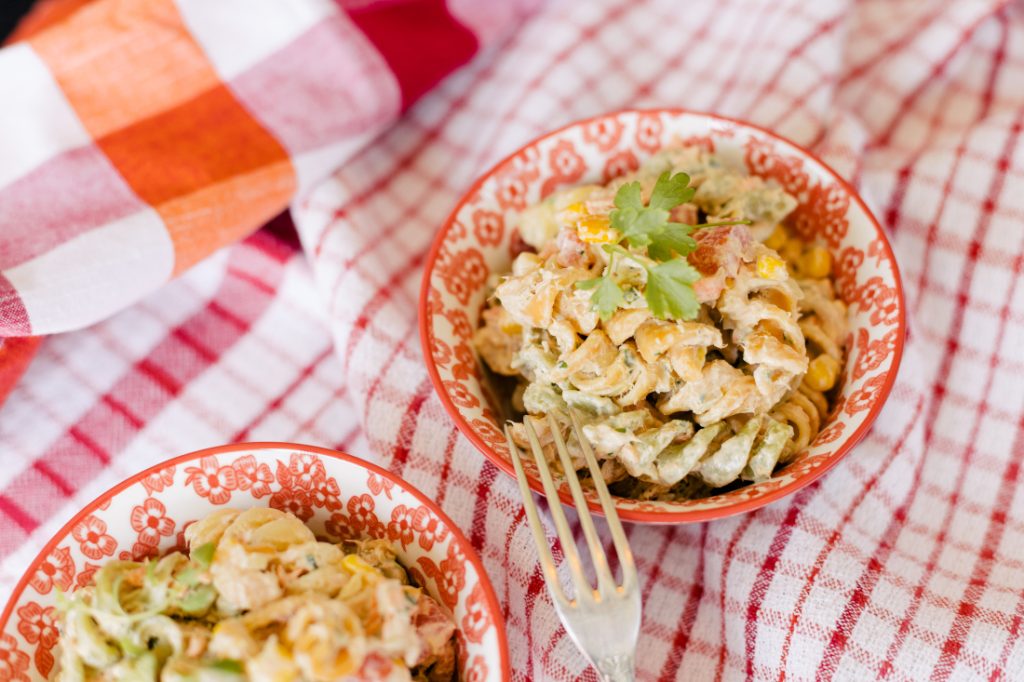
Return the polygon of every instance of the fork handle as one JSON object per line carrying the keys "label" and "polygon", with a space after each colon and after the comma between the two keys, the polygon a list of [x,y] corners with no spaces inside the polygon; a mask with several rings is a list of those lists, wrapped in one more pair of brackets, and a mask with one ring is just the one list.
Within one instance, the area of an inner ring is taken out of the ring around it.
{"label": "fork handle", "polygon": [[634,682],[635,678],[634,673],[635,663],[632,655],[619,655],[600,659],[595,662],[595,666],[598,670],[602,682]]}

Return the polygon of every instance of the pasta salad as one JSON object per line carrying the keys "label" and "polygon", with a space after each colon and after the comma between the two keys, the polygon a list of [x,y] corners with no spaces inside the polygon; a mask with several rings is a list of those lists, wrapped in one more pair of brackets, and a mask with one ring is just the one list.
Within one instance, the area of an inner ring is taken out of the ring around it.
{"label": "pasta salad", "polygon": [[61,652],[58,678],[60,682],[134,680],[234,682],[244,680],[282,682],[352,680],[453,680],[455,672],[454,620],[434,600],[412,584],[387,541],[375,540],[335,544],[319,541],[295,515],[266,507],[242,511],[223,509],[186,528],[190,554],[175,552],[155,561],[109,561],[96,572],[93,584],[60,599]]}
{"label": "pasta salad", "polygon": [[824,247],[799,240],[785,224],[798,201],[773,183],[751,175],[696,146],[673,146],[653,156],[632,173],[602,185],[585,185],[561,190],[522,212],[517,229],[526,248],[514,258],[510,273],[489,283],[490,293],[473,343],[498,383],[508,384],[509,410],[522,417],[512,425],[513,440],[527,448],[526,420],[534,427],[551,465],[560,468],[547,415],[553,415],[580,475],[586,478],[586,464],[565,410],[572,407],[581,417],[584,435],[602,464],[601,473],[614,493],[635,499],[680,500],[706,496],[744,483],[762,481],[809,445],[828,415],[844,361],[847,308],[835,295],[830,254]]}

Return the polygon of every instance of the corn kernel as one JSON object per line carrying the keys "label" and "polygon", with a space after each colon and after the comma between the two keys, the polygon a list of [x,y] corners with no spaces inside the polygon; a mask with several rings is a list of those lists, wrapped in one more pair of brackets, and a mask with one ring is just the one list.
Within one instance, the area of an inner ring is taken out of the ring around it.
{"label": "corn kernel", "polygon": [[770,255],[762,255],[758,257],[756,268],[759,276],[765,279],[777,280],[784,279],[786,275],[786,266],[784,261],[777,257]]}
{"label": "corn kernel", "polygon": [[608,216],[596,215],[588,215],[580,219],[577,224],[577,234],[581,241],[588,243],[611,243],[616,241],[618,237],[618,232],[610,227],[610,222]]}
{"label": "corn kernel", "polygon": [[584,204],[581,202],[575,202],[565,207],[565,211],[583,215],[586,211]]}
{"label": "corn kernel", "polygon": [[810,362],[807,373],[804,380],[810,388],[822,392],[830,390],[835,384],[839,375],[840,367],[839,363],[834,357],[824,354],[820,355]]}
{"label": "corn kernel", "polygon": [[522,332],[522,326],[517,323],[513,321],[509,321],[501,324],[500,328],[502,332],[509,335],[513,335],[518,334]]}
{"label": "corn kernel", "polygon": [[341,563],[345,569],[354,574],[362,573],[365,574],[376,574],[376,569],[356,554],[349,554],[344,557]]}
{"label": "corn kernel", "polygon": [[803,244],[797,239],[788,239],[783,245],[779,252],[783,259],[788,262],[794,264],[798,263],[803,251]]}
{"label": "corn kernel", "polygon": [[785,228],[780,224],[775,226],[773,231],[764,242],[765,246],[771,249],[778,251],[786,242],[788,238],[788,235]]}
{"label": "corn kernel", "polygon": [[832,272],[832,257],[828,250],[820,246],[816,246],[811,248],[799,258],[799,269],[802,275],[813,278],[825,278]]}

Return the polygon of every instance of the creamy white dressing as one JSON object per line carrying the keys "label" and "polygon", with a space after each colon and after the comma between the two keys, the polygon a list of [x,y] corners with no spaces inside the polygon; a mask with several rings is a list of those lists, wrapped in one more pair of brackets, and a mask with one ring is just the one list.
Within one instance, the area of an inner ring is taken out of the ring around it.
{"label": "creamy white dressing", "polygon": [[[487,333],[478,333],[475,340],[479,354],[499,373],[517,372],[525,389],[520,391],[525,412],[538,418],[571,407],[580,413],[585,438],[602,461],[606,479],[615,482],[627,476],[648,487],[651,495],[684,496],[741,480],[765,480],[820,423],[820,416],[802,415],[826,400],[801,397],[797,390],[810,366],[808,344],[841,360],[846,312],[828,280],[797,280],[778,253],[762,243],[796,206],[796,199],[772,182],[751,176],[697,147],[675,147],[661,151],[636,170],[601,187],[591,185],[559,191],[521,214],[518,225],[524,240],[538,251],[517,257],[510,276],[496,286],[493,304],[516,325],[498,324],[485,315]],[[729,227],[709,238],[711,261],[719,266],[693,286],[703,307],[694,321],[655,320],[643,295],[648,272],[629,258],[616,259],[613,276],[623,291],[624,304],[603,322],[590,305],[591,291],[575,287],[575,282],[600,274],[609,255],[576,226],[582,215],[608,215],[616,191],[623,183],[638,180],[645,201],[661,172],[687,172],[696,191],[692,204],[680,206],[677,215],[695,218],[699,212],[709,220],[748,219],[751,227]],[[547,420],[532,418],[550,461],[557,462]],[[583,462],[578,443],[566,441],[574,462]],[[513,427],[513,436],[524,448],[528,442],[521,425]],[[570,424],[561,414],[559,428],[568,436]]]}

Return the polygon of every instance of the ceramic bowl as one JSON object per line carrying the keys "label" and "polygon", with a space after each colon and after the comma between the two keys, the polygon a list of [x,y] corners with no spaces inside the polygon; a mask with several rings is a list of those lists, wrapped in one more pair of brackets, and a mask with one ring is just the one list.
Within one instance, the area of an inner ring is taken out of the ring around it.
{"label": "ceramic bowl", "polygon": [[[636,168],[644,159],[672,143],[699,145],[758,176],[774,180],[800,201],[790,221],[801,237],[819,239],[833,254],[838,294],[849,306],[848,356],[836,405],[813,444],[768,480],[707,498],[680,502],[655,502],[615,498],[620,518],[634,522],[669,523],[705,521],[755,509],[798,490],[827,472],[863,438],[881,409],[894,382],[902,353],[905,328],[904,301],[897,265],[883,229],[854,189],[811,152],[762,128],[738,120],[681,110],[625,110],[576,122],[530,142],[485,173],[461,199],[439,231],[427,259],[420,296],[420,334],[425,359],[434,387],[451,418],[483,455],[512,476],[514,472],[499,421],[501,414],[470,342],[484,304],[486,280],[493,273],[508,273],[518,237],[515,228],[518,212],[561,187],[606,181]],[[543,491],[535,468],[529,461],[527,469],[533,491]],[[572,504],[567,486],[559,492],[564,503]],[[593,494],[589,506],[600,511]]]}
{"label": "ceramic bowl", "polygon": [[329,538],[364,537],[389,539],[411,576],[456,618],[460,680],[508,680],[508,653],[501,610],[479,559],[468,540],[435,504],[407,483],[379,467],[349,455],[310,446],[281,443],[259,443],[222,446],[179,456],[133,476],[87,505],[53,537],[27,569],[0,616],[0,679],[46,680],[55,674],[55,648],[58,644],[54,605],[58,591],[70,591],[88,583],[93,573],[107,560],[138,559],[184,548],[183,531],[191,523],[219,508],[272,507],[297,514],[319,535]]}

